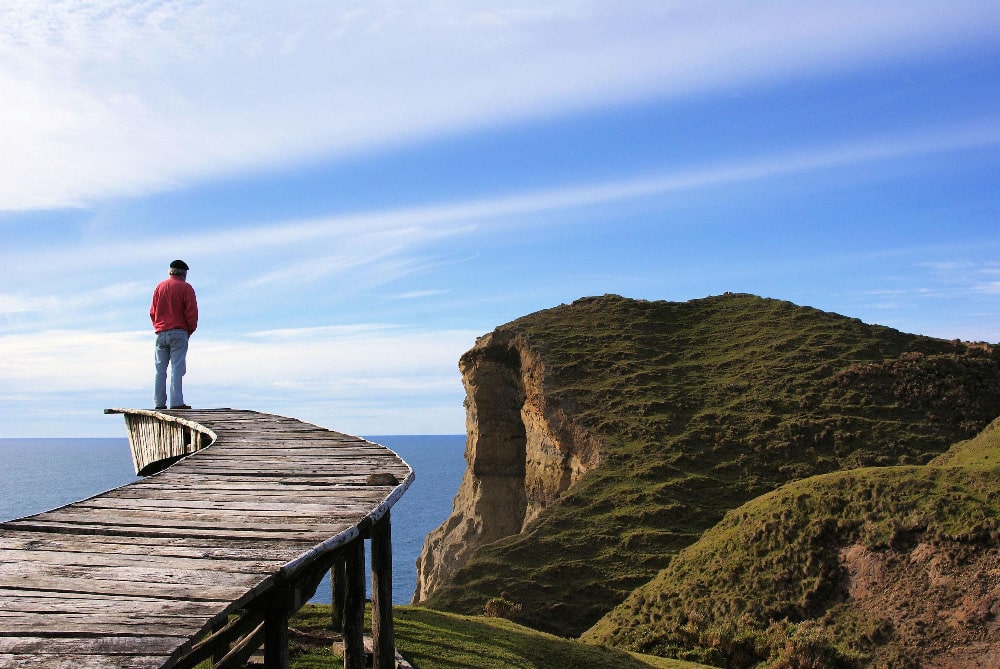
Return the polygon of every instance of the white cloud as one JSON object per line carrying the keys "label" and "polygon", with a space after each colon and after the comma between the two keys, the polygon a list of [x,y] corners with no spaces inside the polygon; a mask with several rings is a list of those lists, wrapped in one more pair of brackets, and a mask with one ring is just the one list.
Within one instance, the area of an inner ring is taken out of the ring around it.
{"label": "white cloud", "polygon": [[394,299],[401,300],[416,300],[444,295],[449,293],[450,291],[446,289],[426,289],[424,290],[416,290],[403,293],[394,296]]}
{"label": "white cloud", "polygon": [[[748,157],[619,180],[585,183],[478,199],[452,201],[334,216],[278,221],[261,225],[184,234],[184,247],[206,263],[216,263],[225,258],[255,259],[254,253],[269,253],[268,264],[239,285],[241,290],[252,290],[268,283],[300,284],[350,272],[378,284],[415,272],[428,263],[440,263],[442,259],[415,255],[417,250],[449,238],[465,237],[496,225],[510,231],[515,226],[539,226],[535,219],[516,220],[524,215],[577,209],[628,200],[764,180],[784,176],[950,152],[988,148],[1000,145],[1000,119],[986,119],[959,125],[931,128],[911,128],[908,134],[865,137],[851,143],[811,147],[794,152]],[[178,245],[174,238],[137,236],[131,239],[94,239],[64,247],[49,245],[30,254],[14,248],[0,251],[5,267],[27,274],[39,266],[52,271],[78,271],[96,266],[148,266],[162,261],[166,250]],[[25,299],[10,295],[0,303],[0,312],[25,309]],[[136,288],[130,284],[100,289],[99,301],[105,301],[104,292],[122,290],[123,294]],[[274,253],[282,249],[296,249],[292,258]],[[339,249],[336,253],[316,255],[321,248]]]}
{"label": "white cloud", "polygon": [[139,372],[152,364],[152,343],[147,333],[131,332],[108,332],[77,330],[50,330],[29,334],[16,334],[0,336],[0,395],[16,392],[42,393],[73,392],[111,388],[135,388],[147,375]]}
{"label": "white cloud", "polygon": [[976,293],[994,296],[1000,296],[1000,281],[993,281],[989,282],[981,282],[974,285],[972,289]]}
{"label": "white cloud", "polygon": [[691,2],[676,3],[569,1],[542,4],[513,0],[482,6],[456,2],[251,2],[228,0],[135,3],[118,0],[7,3],[0,38],[0,210],[84,205],[99,198],[161,190],[205,177],[357,151],[361,149],[528,116],[645,97],[685,95],[742,82],[839,68],[995,37],[1000,5],[985,3],[892,2],[766,3]]}
{"label": "white cloud", "polygon": [[8,315],[26,313],[38,310],[38,302],[19,295],[4,294],[0,294],[0,315]]}
{"label": "white cloud", "polygon": [[210,383],[241,387],[287,385],[324,388],[328,392],[350,395],[349,388],[353,385],[375,382],[383,389],[411,388],[414,378],[421,383],[439,383],[441,378],[457,380],[457,360],[472,345],[479,334],[466,331],[429,331],[383,326],[355,326],[282,330],[256,334],[241,341],[199,341],[193,337],[190,357],[199,368],[204,379]]}
{"label": "white cloud", "polygon": [[[292,220],[184,234],[184,257],[195,269],[192,278],[207,314],[215,315],[215,327],[260,327],[262,298],[273,309],[300,303],[299,314],[309,314],[309,290],[334,291],[336,301],[378,294],[380,289],[411,277],[425,277],[446,264],[469,262],[469,255],[455,256],[455,239],[476,246],[475,236],[501,231],[506,235],[517,234],[518,228],[559,225],[578,218],[561,214],[628,200],[663,196],[799,174],[968,149],[995,147],[1000,141],[1000,120],[916,131],[909,134],[864,138],[850,144],[816,146],[795,152],[748,157],[625,179],[570,185],[485,198],[450,201],[343,215]],[[163,277],[158,268],[178,241],[162,236],[149,237],[138,232],[125,238],[91,234],[62,244],[52,239],[28,252],[16,245],[0,245],[0,264],[9,274],[0,302],[0,333],[108,327],[117,330],[147,327],[145,312],[154,281]],[[953,260],[924,266],[953,280],[945,289],[951,294],[993,294],[995,265],[974,267]],[[446,294],[444,289],[418,290],[411,284],[381,297],[400,301]],[[120,280],[121,276],[147,276],[142,282]],[[814,267],[816,258],[800,261]]]}
{"label": "white cloud", "polygon": [[[192,339],[188,357],[188,385],[211,388],[219,397],[239,397],[247,393],[280,393],[285,399],[310,404],[321,398],[351,401],[378,398],[381,403],[390,405],[406,397],[420,405],[420,396],[453,395],[460,387],[456,361],[481,333],[468,331],[434,331],[375,324],[256,332],[233,340],[207,339],[196,334]],[[0,397],[12,398],[19,395],[41,397],[51,393],[130,393],[151,386],[153,336],[148,332],[106,332],[82,330],[61,330],[0,336]]]}
{"label": "white cloud", "polygon": [[[152,294],[152,287],[133,281],[94,285],[79,281],[79,270],[71,266],[47,266],[40,272],[30,272],[19,278],[21,287],[16,293],[0,294],[0,315],[4,320],[0,325],[0,333],[9,333],[22,329],[32,332],[58,330],[72,323],[74,328],[86,328],[94,325],[115,326],[122,311],[138,316],[134,323],[147,324],[144,311]],[[70,281],[69,287],[58,285],[60,278]],[[49,283],[54,277],[56,282]]]}
{"label": "white cloud", "polygon": [[[196,334],[191,341],[185,385],[185,398],[200,406],[239,406],[293,416],[355,434],[390,433],[457,433],[462,431],[462,387],[456,361],[481,333],[468,331],[434,331],[383,324],[350,325],[252,332],[234,339],[210,339]],[[38,436],[113,434],[117,428],[99,413],[108,406],[147,406],[151,396],[153,335],[149,332],[108,332],[67,329],[0,336],[0,422]]]}

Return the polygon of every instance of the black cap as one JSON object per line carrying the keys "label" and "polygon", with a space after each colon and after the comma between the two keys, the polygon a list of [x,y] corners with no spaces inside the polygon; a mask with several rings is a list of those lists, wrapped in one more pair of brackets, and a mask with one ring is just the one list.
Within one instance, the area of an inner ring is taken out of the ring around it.
{"label": "black cap", "polygon": [[177,259],[171,262],[169,267],[172,269],[177,269],[185,271],[189,271],[189,266],[182,260]]}

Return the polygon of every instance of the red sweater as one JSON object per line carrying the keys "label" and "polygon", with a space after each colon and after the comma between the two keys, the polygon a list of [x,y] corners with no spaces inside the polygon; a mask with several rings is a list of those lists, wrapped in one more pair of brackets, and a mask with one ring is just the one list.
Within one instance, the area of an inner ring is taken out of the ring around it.
{"label": "red sweater", "polygon": [[192,286],[183,279],[176,275],[172,275],[158,284],[154,291],[150,311],[150,316],[156,333],[174,329],[183,329],[190,335],[195,332],[198,322],[198,310],[195,292]]}

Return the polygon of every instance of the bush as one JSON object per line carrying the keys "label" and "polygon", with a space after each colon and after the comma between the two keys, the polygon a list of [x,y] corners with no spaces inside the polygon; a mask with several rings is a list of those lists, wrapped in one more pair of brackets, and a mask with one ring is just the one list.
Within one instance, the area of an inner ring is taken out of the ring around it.
{"label": "bush", "polygon": [[769,669],[859,669],[866,665],[866,658],[859,654],[843,650],[820,624],[813,622],[805,622],[798,624],[790,624],[786,622],[772,624],[768,631],[768,644],[771,650],[771,655],[765,666]]}
{"label": "bush", "polygon": [[514,621],[522,609],[522,604],[508,600],[505,592],[501,596],[492,598],[487,601],[484,607],[484,617],[503,618]]}

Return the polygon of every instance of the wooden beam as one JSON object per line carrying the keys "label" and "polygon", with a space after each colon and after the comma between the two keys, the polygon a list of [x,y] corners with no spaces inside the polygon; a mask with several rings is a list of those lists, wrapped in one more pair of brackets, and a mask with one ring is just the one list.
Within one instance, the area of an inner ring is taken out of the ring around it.
{"label": "wooden beam", "polygon": [[346,568],[346,579],[347,583],[343,619],[344,657],[344,669],[364,669],[366,664],[364,645],[365,572],[364,540],[359,537],[345,546]]}
{"label": "wooden beam", "polygon": [[269,601],[265,610],[264,627],[264,669],[289,669],[289,643],[288,622],[290,614],[290,593],[281,590],[280,594]]}
{"label": "wooden beam", "polygon": [[382,518],[374,524],[371,530],[371,543],[372,565],[371,571],[372,587],[372,606],[371,621],[373,645],[373,669],[395,669],[395,646],[392,610],[392,555],[390,514],[387,510]]}
{"label": "wooden beam", "polygon": [[[231,644],[230,640],[225,642],[217,644],[212,650],[212,665],[220,663],[227,653]],[[222,620],[215,623],[212,627],[212,633],[211,637],[215,637],[224,629],[228,626],[226,621]]]}
{"label": "wooden beam", "polygon": [[334,557],[334,561],[330,571],[331,583],[331,628],[337,632],[343,632],[344,626],[344,608],[346,597],[347,578],[345,557],[342,551],[337,551]]}
{"label": "wooden beam", "polygon": [[213,666],[226,666],[221,664],[230,652],[230,646],[239,639],[253,632],[262,623],[263,615],[259,610],[247,610],[231,621],[222,620],[212,627],[213,633],[193,646],[189,653],[178,660],[174,666],[180,669],[187,669],[195,667],[208,658],[212,658]]}
{"label": "wooden beam", "polygon": [[241,669],[254,654],[264,640],[264,634],[265,622],[261,622],[252,632],[242,639],[219,661],[212,665],[213,669]]}

